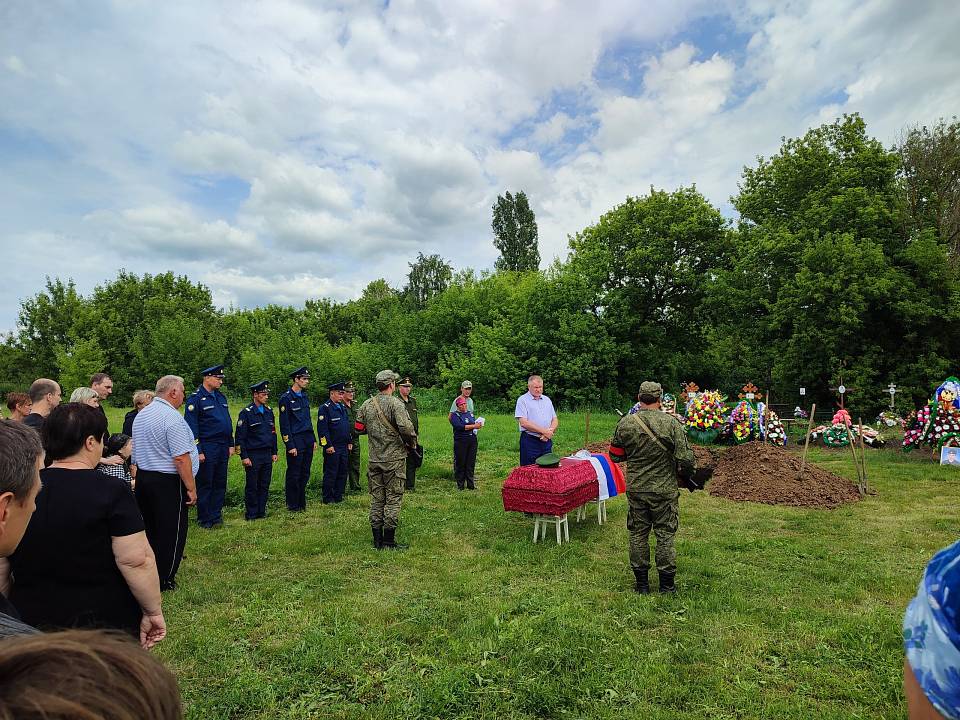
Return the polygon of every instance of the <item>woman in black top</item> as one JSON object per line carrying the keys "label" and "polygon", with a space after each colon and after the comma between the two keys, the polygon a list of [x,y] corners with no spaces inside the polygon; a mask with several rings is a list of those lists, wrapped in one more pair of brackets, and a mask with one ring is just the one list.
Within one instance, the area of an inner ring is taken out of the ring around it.
{"label": "woman in black top", "polygon": [[449,415],[449,420],[453,428],[454,452],[454,473],[459,491],[465,488],[471,490],[475,489],[475,468],[478,442],[476,433],[483,426],[467,409],[467,401],[465,397],[461,396],[455,400],[456,411]]}
{"label": "woman in black top", "polygon": [[133,396],[133,409],[126,413],[122,428],[122,433],[128,436],[132,437],[132,431],[133,423],[139,411],[151,403],[156,393],[149,390],[137,390]]}
{"label": "woman in black top", "polygon": [[100,627],[121,629],[139,637],[144,647],[150,647],[167,634],[162,612],[158,572],[136,501],[125,482],[96,471],[101,456],[106,422],[96,409],[76,402],[56,407],[47,418],[42,435],[50,466],[41,472],[42,488],[36,500],[37,509],[17,550],[9,559],[13,581],[11,598],[26,622],[41,628]]}

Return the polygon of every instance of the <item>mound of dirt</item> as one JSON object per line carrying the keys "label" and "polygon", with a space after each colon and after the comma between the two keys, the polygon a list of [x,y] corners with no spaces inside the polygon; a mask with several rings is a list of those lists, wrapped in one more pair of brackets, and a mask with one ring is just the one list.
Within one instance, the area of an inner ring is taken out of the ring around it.
{"label": "mound of dirt", "polygon": [[807,463],[803,478],[799,478],[801,458],[779,447],[756,442],[748,442],[718,454],[713,477],[707,488],[711,495],[738,501],[745,501],[810,508],[830,509],[861,499],[855,485],[848,480]]}
{"label": "mound of dirt", "polygon": [[610,441],[608,440],[606,441],[600,441],[587,444],[586,448],[589,452],[598,454],[605,453],[609,453]]}

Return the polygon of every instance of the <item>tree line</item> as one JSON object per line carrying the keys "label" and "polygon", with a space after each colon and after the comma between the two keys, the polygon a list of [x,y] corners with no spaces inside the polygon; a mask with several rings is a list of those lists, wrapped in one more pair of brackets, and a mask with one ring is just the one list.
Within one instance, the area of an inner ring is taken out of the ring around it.
{"label": "tree line", "polygon": [[772,402],[800,403],[799,387],[807,388],[806,401],[832,408],[840,379],[851,389],[846,403],[865,418],[888,404],[887,383],[897,383],[902,410],[923,401],[940,381],[960,369],[960,122],[909,128],[891,149],[869,136],[862,117],[850,115],[783,142],[778,154],[745,167],[732,203],[739,217],[729,221],[693,187],[651,191],[626,200],[568,239],[569,254],[540,272],[535,217],[524,192],[499,197],[493,209],[494,242],[502,254],[493,272],[455,271],[442,257],[417,255],[402,289],[374,279],[354,301],[309,300],[304,305],[218,310],[207,287],[171,273],[138,275],[124,271],[83,297],[70,280],[48,278],[44,289],[21,304],[18,328],[0,344],[0,375],[5,389],[22,388],[37,376],[59,378],[66,389],[86,384],[91,372],[109,371],[121,397],[171,371],[191,381],[200,367],[225,361],[234,392],[263,377],[282,387],[290,370],[305,363],[319,381],[350,378],[367,387],[376,371],[388,367],[412,376],[419,388],[437,388],[438,409],[468,377],[479,398],[504,402],[524,392],[528,374],[543,374],[549,394],[563,407],[624,407],[644,378],[658,378],[668,390],[687,380],[734,395],[748,380],[770,392]]}

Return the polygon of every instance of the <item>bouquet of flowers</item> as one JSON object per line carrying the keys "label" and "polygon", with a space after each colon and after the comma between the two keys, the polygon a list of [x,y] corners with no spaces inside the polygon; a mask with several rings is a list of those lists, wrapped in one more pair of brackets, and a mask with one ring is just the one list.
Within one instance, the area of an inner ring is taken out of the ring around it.
{"label": "bouquet of flowers", "polygon": [[732,412],[728,421],[732,428],[732,435],[735,442],[739,444],[753,439],[759,435],[759,419],[757,411],[748,401],[742,400],[736,406]]}
{"label": "bouquet of flowers", "polygon": [[714,443],[724,423],[724,417],[726,397],[718,391],[708,391],[697,394],[687,405],[685,422],[688,436],[694,441],[704,445]]}
{"label": "bouquet of flowers", "polygon": [[785,429],[777,414],[770,410],[765,428],[766,432],[765,439],[772,444],[782,446],[786,444],[787,438]]}
{"label": "bouquet of flowers", "polygon": [[803,419],[807,419],[809,416],[807,412],[799,406],[796,406],[793,413],[795,419],[799,420]]}
{"label": "bouquet of flowers", "polygon": [[933,398],[930,402],[908,418],[903,444],[903,450],[908,451],[925,444],[930,445],[936,454],[944,445],[960,444],[960,380],[952,376],[942,383],[935,392]]}
{"label": "bouquet of flowers", "polygon": [[894,427],[898,425],[902,427],[905,425],[905,420],[891,411],[882,411],[878,416],[876,421],[877,425],[885,425],[888,427]]}
{"label": "bouquet of flowers", "polygon": [[856,431],[844,422],[836,422],[824,431],[822,436],[824,444],[829,447],[836,448],[846,447],[850,442],[851,437],[855,437]]}

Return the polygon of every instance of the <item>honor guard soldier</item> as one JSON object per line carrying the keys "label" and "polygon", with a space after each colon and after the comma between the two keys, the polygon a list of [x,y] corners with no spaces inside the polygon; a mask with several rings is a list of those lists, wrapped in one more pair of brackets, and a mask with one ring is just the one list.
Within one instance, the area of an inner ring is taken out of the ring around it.
{"label": "honor guard soldier", "polygon": [[194,435],[198,448],[200,464],[196,478],[197,496],[197,518],[200,526],[206,528],[222,525],[222,509],[226,493],[228,460],[234,451],[233,426],[226,397],[219,391],[224,379],[224,365],[218,365],[202,370],[203,382],[186,401],[184,416]]}
{"label": "honor guard soldier", "polygon": [[[399,398],[404,405],[412,425],[415,433],[419,434],[419,428],[418,411],[416,398],[411,395],[412,389],[412,381],[410,377],[406,376],[398,383]],[[417,465],[413,456],[408,455],[405,470],[405,489],[408,491],[415,491],[415,485]]]}
{"label": "honor guard soldier", "polygon": [[638,413],[625,415],[618,423],[609,450],[611,460],[616,463],[626,463],[626,478],[628,505],[629,558],[636,580],[635,590],[642,595],[650,592],[648,572],[650,565],[649,535],[652,531],[656,539],[655,558],[661,593],[674,593],[676,568],[675,536],[678,529],[679,511],[678,475],[683,480],[694,472],[695,456],[689,445],[685,430],[676,418],[661,411],[662,386],[657,382],[643,381],[640,386],[638,398],[640,406]]}
{"label": "honor guard soldier", "polygon": [[349,424],[351,431],[351,441],[352,445],[348,457],[348,489],[349,493],[361,492],[360,477],[361,463],[360,434],[355,430],[356,413],[357,407],[354,402],[356,388],[353,381],[348,381],[344,386],[344,400],[343,405],[347,408]]}
{"label": "honor guard soldier", "polygon": [[289,374],[293,381],[290,388],[281,395],[279,401],[279,417],[280,431],[287,455],[287,464],[285,482],[286,507],[292,511],[306,511],[306,490],[309,480],[314,453],[318,446],[314,432],[308,396],[306,390],[310,381],[310,373],[306,367],[301,367]]}
{"label": "honor guard soldier", "polygon": [[278,449],[277,436],[273,411],[266,403],[269,397],[269,383],[265,380],[250,386],[254,402],[240,411],[235,432],[236,451],[241,457],[246,476],[245,495],[245,520],[253,520],[265,518],[273,465],[278,460]]}
{"label": "honor guard soldier", "polygon": [[323,453],[323,473],[322,492],[324,504],[342,502],[348,474],[349,451],[352,447],[352,437],[349,422],[349,414],[346,407],[342,405],[344,386],[343,381],[328,385],[329,399],[318,409],[317,438]]}
{"label": "honor guard soldier", "polygon": [[371,498],[370,507],[370,519],[374,546],[378,549],[397,549],[405,547],[396,543],[395,537],[404,489],[406,459],[409,447],[416,447],[417,437],[404,406],[393,394],[398,376],[389,369],[378,372],[375,379],[378,394],[365,401],[358,410],[355,427],[359,433],[368,435],[368,486]]}

